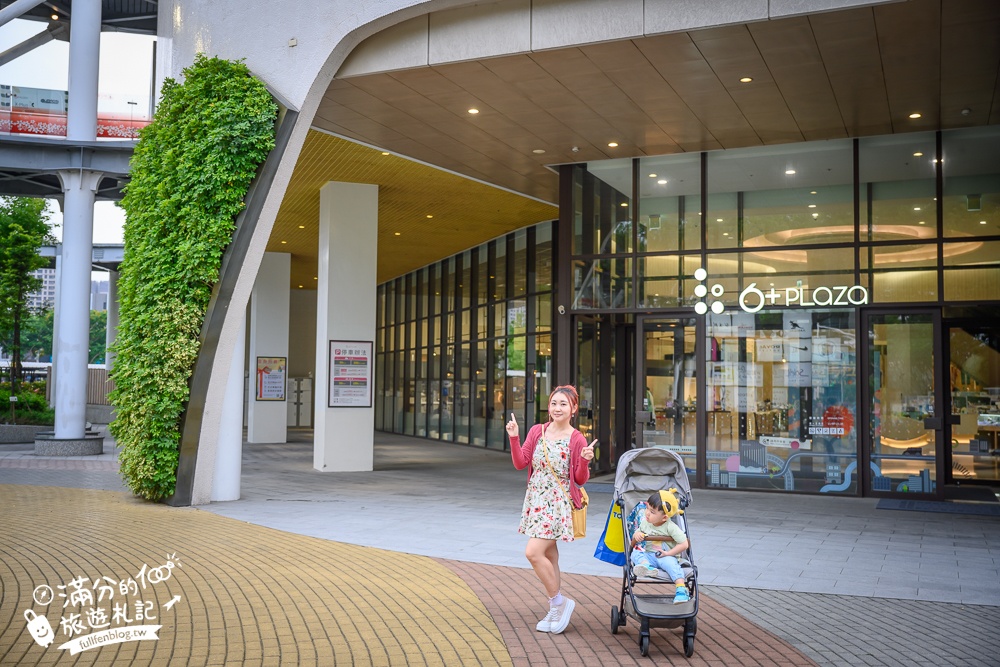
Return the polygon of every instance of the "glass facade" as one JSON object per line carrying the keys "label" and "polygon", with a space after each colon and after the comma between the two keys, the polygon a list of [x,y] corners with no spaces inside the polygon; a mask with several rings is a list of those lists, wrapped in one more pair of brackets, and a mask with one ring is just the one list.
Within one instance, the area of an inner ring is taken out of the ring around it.
{"label": "glass facade", "polygon": [[[581,392],[579,428],[600,442],[595,472],[609,472],[621,454],[633,446],[663,446],[679,452],[697,486],[856,495],[936,494],[941,484],[995,480],[996,432],[1000,432],[1000,364],[995,363],[1000,327],[1000,128],[984,127],[563,165],[559,220],[512,233],[379,286],[377,426],[385,430],[498,448],[505,448],[504,419],[513,410],[525,426],[542,420],[556,362]],[[571,359],[553,359],[552,345],[559,335],[571,348]],[[565,304],[564,332],[557,331],[554,307]],[[569,284],[556,285],[561,266]]]}
{"label": "glass facade", "polygon": [[547,222],[509,234],[383,284],[378,287],[376,349],[376,429],[500,449],[506,448],[505,421],[513,411],[522,425],[543,418],[546,406],[534,397],[548,395],[551,375],[551,349],[554,223]]}

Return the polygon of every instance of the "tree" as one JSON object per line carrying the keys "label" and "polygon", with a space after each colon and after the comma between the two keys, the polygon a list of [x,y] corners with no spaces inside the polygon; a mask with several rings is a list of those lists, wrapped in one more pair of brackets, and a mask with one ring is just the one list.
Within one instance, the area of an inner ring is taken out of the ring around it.
{"label": "tree", "polygon": [[29,316],[22,326],[21,339],[22,352],[32,360],[39,361],[51,361],[54,324],[54,312],[50,307]]}
{"label": "tree", "polygon": [[50,232],[45,200],[20,197],[0,197],[0,337],[3,341],[3,346],[11,353],[10,377],[11,391],[15,393],[23,374],[21,362],[21,328],[30,313],[27,303],[29,293],[37,292],[42,283],[30,273],[47,265],[47,260],[38,255],[38,249],[43,245],[53,242]]}
{"label": "tree", "polygon": [[93,364],[101,364],[105,362],[106,342],[107,311],[96,311],[92,310],[90,313],[90,328],[89,359],[88,363]]}

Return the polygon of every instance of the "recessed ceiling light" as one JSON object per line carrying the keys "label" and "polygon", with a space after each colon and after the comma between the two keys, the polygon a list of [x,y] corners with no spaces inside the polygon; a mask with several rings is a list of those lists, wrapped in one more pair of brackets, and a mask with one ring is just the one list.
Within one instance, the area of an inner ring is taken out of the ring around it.
{"label": "recessed ceiling light", "polygon": [[919,207],[914,207],[913,210],[915,211],[919,211],[922,209]]}
{"label": "recessed ceiling light", "polygon": [[918,224],[923,225],[925,224],[925,221],[922,220],[918,222]]}
{"label": "recessed ceiling light", "polygon": [[287,241],[283,240],[282,239],[281,244],[287,244]]}
{"label": "recessed ceiling light", "polygon": [[479,109],[475,108],[470,108],[469,110],[468,108],[468,113],[474,115],[479,113]]}
{"label": "recessed ceiling light", "polygon": [[50,16],[51,20],[55,21],[59,19],[59,15],[54,13]]}
{"label": "recessed ceiling light", "polygon": [[433,215],[429,214],[425,216],[429,219],[433,218]]}
{"label": "recessed ceiling light", "polygon": [[717,222],[722,222],[725,220],[722,218],[717,218]]}
{"label": "recessed ceiling light", "polygon": [[654,173],[650,173],[648,176],[651,178],[656,178],[657,176],[658,175]]}
{"label": "recessed ceiling light", "polygon": [[924,155],[923,152],[917,151],[918,152],[914,152],[913,155],[915,157],[920,157]]}
{"label": "recessed ceiling light", "polygon": [[304,229],[306,227],[303,225],[298,225],[299,230],[300,229]]}
{"label": "recessed ceiling light", "polygon": [[318,280],[318,276],[314,276],[313,280],[314,278],[314,280]]}
{"label": "recessed ceiling light", "polygon": [[987,223],[987,221],[985,220],[981,220],[979,224],[984,225],[988,224]]}
{"label": "recessed ceiling light", "polygon": [[543,149],[534,149],[532,152],[535,154],[544,154],[546,151]]}
{"label": "recessed ceiling light", "polygon": [[613,148],[618,147],[619,143],[613,141],[608,143],[608,147],[609,147]]}
{"label": "recessed ceiling light", "polygon": [[909,114],[908,118],[913,119],[917,119],[919,118],[923,115],[919,112],[916,112]]}
{"label": "recessed ceiling light", "polygon": [[381,152],[381,155],[386,156],[390,155],[390,153],[388,152]]}
{"label": "recessed ceiling light", "polygon": [[627,207],[628,205],[628,203],[627,202],[623,202],[619,205],[622,207]]}
{"label": "recessed ceiling light", "polygon": [[812,216],[814,219],[819,217],[819,213],[812,213]]}
{"label": "recessed ceiling light", "polygon": [[809,203],[808,208],[816,208],[817,205],[815,204],[810,204]]}
{"label": "recessed ceiling light", "polygon": [[785,174],[788,175],[793,175],[797,172],[793,169],[786,169]]}
{"label": "recessed ceiling light", "polygon": [[738,80],[742,83],[748,83],[753,81],[752,77],[746,76],[741,78]]}
{"label": "recessed ceiling light", "polygon": [[399,236],[402,234],[399,232],[395,232],[394,234],[395,236]]}
{"label": "recessed ceiling light", "polygon": [[729,233],[728,232],[724,232],[723,235],[724,236],[728,237],[729,235]]}
{"label": "recessed ceiling light", "polygon": [[817,191],[810,191],[811,196],[812,195],[816,195],[817,193]]}
{"label": "recessed ceiling light", "polygon": [[663,185],[667,183],[667,180],[665,179],[661,179],[657,181],[658,184]]}
{"label": "recessed ceiling light", "polygon": [[304,286],[300,284],[298,287],[301,288],[305,287]]}

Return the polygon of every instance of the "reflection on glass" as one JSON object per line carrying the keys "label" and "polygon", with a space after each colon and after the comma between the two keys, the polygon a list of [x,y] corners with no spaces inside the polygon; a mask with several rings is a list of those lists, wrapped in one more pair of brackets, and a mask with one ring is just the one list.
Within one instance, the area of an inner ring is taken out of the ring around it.
{"label": "reflection on glass", "polygon": [[1000,129],[996,125],[951,132],[944,132],[942,136],[944,187],[943,211],[945,237],[995,235],[1000,233],[1000,164],[997,159],[1000,149]]}
{"label": "reflection on glass", "polygon": [[650,415],[646,422],[636,424],[636,428],[642,430],[642,441],[645,447],[662,447],[680,454],[690,474],[696,470],[697,462],[696,456],[697,384],[695,350],[695,322],[693,318],[678,319],[648,320],[644,323],[644,371],[642,411]]}
{"label": "reflection on glass", "polygon": [[631,303],[631,260],[621,259],[604,259],[589,261],[576,261],[573,268],[575,291],[573,309],[600,309],[629,307]]}
{"label": "reflection on glass", "polygon": [[709,486],[855,494],[857,488],[856,391],[856,345],[854,311],[790,309],[776,312],[709,314],[706,345],[707,473]]}
{"label": "reflection on glass", "polygon": [[949,369],[952,413],[951,430],[952,479],[958,481],[999,481],[997,452],[1000,452],[1000,342],[1000,329],[970,322],[958,324],[949,328]]}
{"label": "reflection on glass", "polygon": [[872,491],[879,492],[933,493],[936,485],[936,432],[925,424],[925,420],[937,416],[934,393],[934,370],[933,322],[930,315],[920,314],[876,315],[869,320],[869,336],[870,438],[872,473]]}
{"label": "reflection on glass", "polygon": [[639,251],[653,252],[701,249],[700,217],[701,157],[697,154],[678,154],[665,156],[641,158],[638,181],[639,201]]}

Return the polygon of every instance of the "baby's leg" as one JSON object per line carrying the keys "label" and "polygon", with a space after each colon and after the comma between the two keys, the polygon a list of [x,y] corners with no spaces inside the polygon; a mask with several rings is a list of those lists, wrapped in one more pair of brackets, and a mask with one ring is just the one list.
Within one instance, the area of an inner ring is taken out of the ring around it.
{"label": "baby's leg", "polygon": [[679,585],[684,585],[684,576],[683,571],[676,557],[674,556],[664,556],[660,557],[655,557],[656,563],[659,569],[666,571],[670,579]]}

